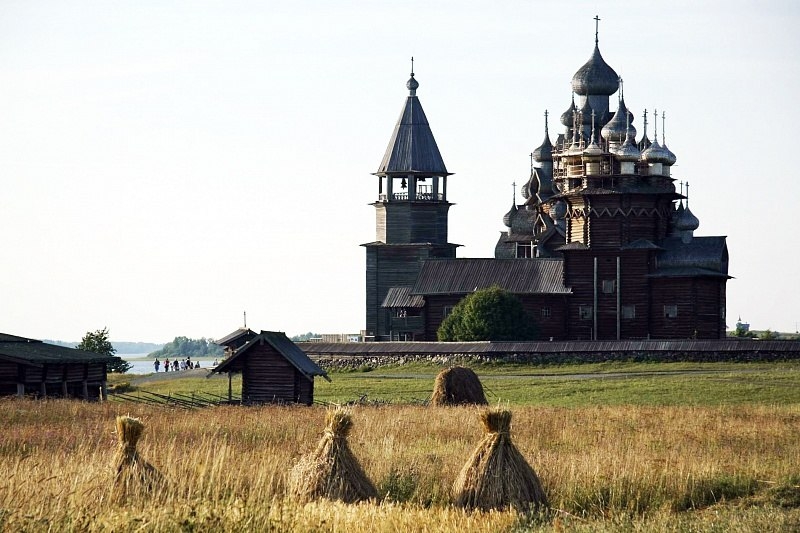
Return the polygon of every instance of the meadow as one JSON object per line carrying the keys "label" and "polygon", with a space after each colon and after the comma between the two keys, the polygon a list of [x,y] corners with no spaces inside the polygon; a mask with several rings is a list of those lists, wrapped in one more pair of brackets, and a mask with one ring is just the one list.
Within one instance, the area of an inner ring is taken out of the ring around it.
{"label": "meadow", "polygon": [[[769,365],[585,365],[578,367],[476,367],[491,400],[508,406],[513,413],[512,434],[514,442],[540,476],[552,506],[548,512],[527,517],[512,511],[466,512],[451,506],[450,489],[461,467],[482,436],[477,408],[432,408],[419,403],[430,393],[437,368],[422,366],[333,374],[333,383],[317,382],[316,399],[339,402],[365,395],[374,402],[351,407],[354,425],[348,441],[381,494],[381,501],[352,505],[323,501],[300,505],[286,497],[286,474],[302,455],[315,447],[324,427],[325,407],[223,407],[189,410],[114,401],[98,404],[56,400],[40,401],[9,399],[0,401],[0,529],[10,531],[679,531],[794,531],[800,527],[800,370],[790,363]],[[111,459],[116,446],[113,420],[118,413],[140,417],[147,427],[138,452],[162,473],[167,482],[157,493],[133,497],[123,504],[113,501]],[[227,379],[157,381],[147,386],[169,390],[216,387],[227,391]]]}

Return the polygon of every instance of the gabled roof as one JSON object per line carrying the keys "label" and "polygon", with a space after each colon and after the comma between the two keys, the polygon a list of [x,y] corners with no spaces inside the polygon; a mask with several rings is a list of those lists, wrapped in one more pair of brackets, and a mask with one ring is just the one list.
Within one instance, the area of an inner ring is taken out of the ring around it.
{"label": "gabled roof", "polygon": [[253,336],[257,335],[255,332],[248,328],[244,327],[238,329],[231,333],[215,341],[214,340],[214,344],[225,346],[229,344],[233,343],[243,337],[249,336]]}
{"label": "gabled roof", "polygon": [[693,237],[690,242],[684,243],[680,237],[670,237],[663,239],[660,244],[665,249],[658,254],[658,270],[670,268],[689,268],[693,267],[712,270],[726,274],[728,257],[725,236],[709,236],[707,237]]}
{"label": "gabled roof", "polygon": [[421,308],[425,306],[424,298],[420,295],[411,295],[411,287],[393,287],[389,289],[381,307],[388,308]]}
{"label": "gabled roof", "polygon": [[0,333],[0,360],[4,360],[36,366],[47,364],[87,363],[100,362],[107,363],[122,360],[116,356],[109,356],[72,348],[50,344],[37,340]]}
{"label": "gabled roof", "polygon": [[571,289],[563,285],[563,261],[558,259],[531,258],[533,259],[453,259],[429,260],[424,262],[411,294],[431,295],[442,294],[466,294],[481,289],[497,286],[514,294],[571,294]]}
{"label": "gabled roof", "polygon": [[393,132],[388,146],[378,170],[375,174],[380,176],[390,174],[417,174],[442,176],[451,175],[447,171],[441,155],[418,97],[414,95],[409,95]]}
{"label": "gabled roof", "polygon": [[326,372],[315,363],[295,344],[282,332],[263,331],[242,346],[215,368],[211,372],[223,372],[234,371],[234,362],[241,359],[249,350],[263,342],[267,343],[288,361],[302,374],[309,380],[313,380],[313,377],[319,375],[330,381]]}

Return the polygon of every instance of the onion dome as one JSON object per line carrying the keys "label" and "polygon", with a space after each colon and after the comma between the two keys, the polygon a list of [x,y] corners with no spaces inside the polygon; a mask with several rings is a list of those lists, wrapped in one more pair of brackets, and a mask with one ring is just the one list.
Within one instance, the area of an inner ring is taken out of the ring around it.
{"label": "onion dome", "polygon": [[592,56],[574,75],[572,79],[572,87],[574,92],[580,95],[610,95],[616,92],[618,88],[618,75],[603,59],[600,53],[598,45],[596,43]]}
{"label": "onion dome", "polygon": [[646,149],[641,152],[641,160],[650,163],[665,163],[667,160],[667,155],[663,149],[657,141],[653,141]]}
{"label": "onion dome", "polygon": [[513,203],[511,208],[503,217],[503,223],[506,227],[511,228],[513,220],[518,212],[518,209],[515,203]]}
{"label": "onion dome", "polygon": [[626,137],[632,135],[636,135],[636,129],[631,125],[633,121],[633,114],[625,107],[624,99],[620,99],[619,105],[617,111],[606,125],[601,129],[601,134],[604,139],[610,142],[623,143]]}
{"label": "onion dome", "polygon": [[413,72],[409,75],[411,76],[406,85],[406,87],[409,89],[411,97],[416,95],[416,90],[419,86],[419,83],[415,78]]}
{"label": "onion dome", "polygon": [[[550,141],[547,120],[545,120],[545,137],[543,143],[533,151],[533,157],[536,162],[552,162],[552,152],[553,146]],[[545,112],[545,117],[547,117],[547,112]]]}
{"label": "onion dome", "polygon": [[633,141],[632,136],[628,135],[623,143],[615,152],[617,159],[622,162],[635,162],[639,160],[641,156],[641,152]]}
{"label": "onion dome", "polygon": [[568,128],[572,128],[574,120],[574,113],[576,109],[574,99],[574,95],[573,93],[572,102],[569,108],[561,115],[560,120],[563,125]]}
{"label": "onion dome", "polygon": [[566,202],[562,200],[558,200],[550,206],[549,213],[550,217],[554,220],[561,220],[565,218],[567,210]]}
{"label": "onion dome", "polygon": [[692,231],[696,230],[699,226],[699,219],[693,215],[688,206],[687,206],[679,215],[676,221],[676,228],[681,231]]}

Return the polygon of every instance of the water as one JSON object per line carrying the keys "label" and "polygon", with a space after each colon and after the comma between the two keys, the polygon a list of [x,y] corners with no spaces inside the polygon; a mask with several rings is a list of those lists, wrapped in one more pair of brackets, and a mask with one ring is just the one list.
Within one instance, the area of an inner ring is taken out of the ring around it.
{"label": "water", "polygon": [[[148,354],[119,354],[119,357],[133,365],[132,369],[128,371],[128,374],[149,374],[154,372],[153,359],[145,357]],[[201,368],[213,368],[213,359],[205,358],[200,358],[198,359],[193,359],[193,362],[200,362]],[[163,373],[163,360],[158,372]]]}

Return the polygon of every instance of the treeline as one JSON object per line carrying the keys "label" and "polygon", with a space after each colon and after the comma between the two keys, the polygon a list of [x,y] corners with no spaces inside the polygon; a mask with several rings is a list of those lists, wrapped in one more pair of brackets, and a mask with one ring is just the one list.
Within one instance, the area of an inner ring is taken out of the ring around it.
{"label": "treeline", "polygon": [[317,338],[321,336],[321,334],[310,332],[305,333],[297,335],[291,337],[292,342],[303,342],[308,341],[313,338]]}
{"label": "treeline", "polygon": [[212,339],[203,338],[197,339],[191,339],[184,336],[178,336],[172,341],[164,345],[162,349],[149,353],[147,357],[156,358],[182,358],[191,357],[195,358],[202,357],[219,357],[223,356],[223,348],[216,344],[214,344]]}

